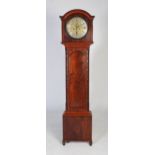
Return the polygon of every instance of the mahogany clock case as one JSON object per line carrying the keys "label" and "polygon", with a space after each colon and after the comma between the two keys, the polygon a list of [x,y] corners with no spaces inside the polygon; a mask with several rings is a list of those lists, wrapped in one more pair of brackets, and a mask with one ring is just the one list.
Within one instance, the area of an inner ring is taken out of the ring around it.
{"label": "mahogany clock case", "polygon": [[[90,46],[93,42],[93,22],[94,16],[92,16],[87,12],[83,10],[72,10],[68,12],[63,16],[61,16],[62,26],[62,45],[63,43],[65,47],[66,57],[66,109],[63,115],[63,144],[65,144],[65,142],[74,141],[88,141],[91,146],[92,144],[92,114],[90,110],[89,109],[89,48]],[[86,34],[83,38],[77,39],[70,37],[66,31],[66,23],[72,18],[77,16],[82,18],[86,21],[88,28],[88,30]]]}

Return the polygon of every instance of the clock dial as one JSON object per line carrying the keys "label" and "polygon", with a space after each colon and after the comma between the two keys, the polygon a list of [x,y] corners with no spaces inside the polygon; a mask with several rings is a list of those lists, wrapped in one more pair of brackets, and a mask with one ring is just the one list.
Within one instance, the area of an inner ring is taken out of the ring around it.
{"label": "clock dial", "polygon": [[66,27],[67,32],[69,35],[71,37],[75,39],[80,39],[85,36],[88,30],[88,26],[86,22],[83,18],[79,17],[74,17],[72,18],[67,22]]}

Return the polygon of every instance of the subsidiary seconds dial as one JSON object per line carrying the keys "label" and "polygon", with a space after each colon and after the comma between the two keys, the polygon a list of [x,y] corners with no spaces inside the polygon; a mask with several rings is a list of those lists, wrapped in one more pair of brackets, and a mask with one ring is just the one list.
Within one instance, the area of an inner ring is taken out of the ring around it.
{"label": "subsidiary seconds dial", "polygon": [[80,39],[84,37],[87,33],[88,29],[88,26],[86,22],[83,18],[79,17],[75,17],[71,18],[67,23],[66,26],[66,30],[69,36],[75,39]]}

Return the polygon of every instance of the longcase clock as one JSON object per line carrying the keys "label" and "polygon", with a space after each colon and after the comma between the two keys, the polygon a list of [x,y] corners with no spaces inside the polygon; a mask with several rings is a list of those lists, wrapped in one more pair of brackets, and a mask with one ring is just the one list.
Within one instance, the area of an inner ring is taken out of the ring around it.
{"label": "longcase clock", "polygon": [[89,48],[93,41],[93,22],[94,16],[91,16],[87,11],[81,10],[75,9],[77,10],[72,10],[63,15],[65,16],[60,16],[62,23],[62,43],[65,47],[66,57],[66,109],[63,115],[63,146],[66,142],[73,141],[87,141],[92,146],[92,114],[89,108]]}

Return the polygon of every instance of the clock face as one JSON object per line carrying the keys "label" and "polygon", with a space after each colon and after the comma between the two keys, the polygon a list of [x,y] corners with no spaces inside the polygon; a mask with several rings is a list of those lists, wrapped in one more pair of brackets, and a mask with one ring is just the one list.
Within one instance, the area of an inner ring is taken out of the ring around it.
{"label": "clock face", "polygon": [[87,33],[88,29],[88,26],[86,22],[83,18],[79,17],[75,17],[71,18],[67,23],[66,26],[66,30],[70,37],[71,37],[75,39],[80,39],[84,37]]}

